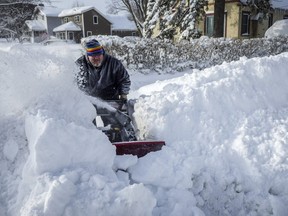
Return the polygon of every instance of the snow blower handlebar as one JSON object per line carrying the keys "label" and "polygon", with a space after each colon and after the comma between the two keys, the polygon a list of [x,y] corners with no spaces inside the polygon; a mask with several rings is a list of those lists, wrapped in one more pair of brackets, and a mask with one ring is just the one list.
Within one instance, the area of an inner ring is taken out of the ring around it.
{"label": "snow blower handlebar", "polygon": [[116,154],[119,155],[128,154],[137,155],[137,157],[144,157],[147,153],[160,150],[165,143],[164,141],[146,140],[137,140],[135,129],[132,120],[132,116],[134,109],[135,100],[114,100],[112,101],[105,101],[106,105],[102,106],[103,104],[94,105],[97,111],[97,115],[101,116],[102,120],[105,120],[106,124],[109,125],[108,130],[101,130],[106,134],[113,145],[116,146]]}
{"label": "snow blower handlebar", "polygon": [[[95,107],[97,112],[97,115],[101,117],[105,125],[105,126],[110,125],[110,131],[105,131],[108,136],[111,142],[128,141],[136,141],[137,139],[135,134],[135,130],[128,112],[127,104],[127,100],[110,100],[108,101],[104,101],[107,102],[106,106],[99,106],[94,104]],[[109,106],[107,106],[108,103]]]}

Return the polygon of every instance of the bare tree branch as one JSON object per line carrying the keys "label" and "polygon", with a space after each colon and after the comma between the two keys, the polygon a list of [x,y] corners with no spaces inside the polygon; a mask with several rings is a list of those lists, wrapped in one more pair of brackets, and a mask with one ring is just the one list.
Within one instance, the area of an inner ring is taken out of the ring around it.
{"label": "bare tree branch", "polygon": [[15,2],[16,1],[10,0],[0,0],[0,34],[3,38],[8,36],[16,38],[20,41],[24,30],[25,22],[27,20],[31,19],[33,15],[35,6],[39,3],[47,2],[48,3],[50,1],[38,0],[40,1],[32,0],[19,0]]}

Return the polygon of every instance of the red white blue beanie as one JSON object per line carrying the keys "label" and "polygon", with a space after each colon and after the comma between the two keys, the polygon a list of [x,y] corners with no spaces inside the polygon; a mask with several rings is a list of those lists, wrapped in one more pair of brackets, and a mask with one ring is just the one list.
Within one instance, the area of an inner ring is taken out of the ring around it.
{"label": "red white blue beanie", "polygon": [[92,56],[104,54],[104,50],[102,46],[96,39],[93,39],[91,40],[87,42],[86,42],[85,46],[86,52],[88,56]]}

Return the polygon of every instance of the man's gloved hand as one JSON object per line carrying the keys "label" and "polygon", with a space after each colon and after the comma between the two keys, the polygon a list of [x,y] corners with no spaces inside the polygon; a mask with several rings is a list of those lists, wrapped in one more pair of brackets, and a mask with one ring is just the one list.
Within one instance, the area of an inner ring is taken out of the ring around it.
{"label": "man's gloved hand", "polygon": [[119,94],[119,99],[123,101],[127,101],[127,95],[125,94],[121,94],[120,96]]}

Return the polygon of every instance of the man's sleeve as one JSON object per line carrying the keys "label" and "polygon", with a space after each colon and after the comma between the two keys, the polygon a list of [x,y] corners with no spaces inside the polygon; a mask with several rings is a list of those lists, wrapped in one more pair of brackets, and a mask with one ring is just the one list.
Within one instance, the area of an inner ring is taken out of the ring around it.
{"label": "man's sleeve", "polygon": [[122,94],[126,94],[126,96],[129,92],[131,83],[129,74],[128,73],[124,66],[123,66],[121,62],[119,62],[119,68],[118,73],[120,76],[118,77],[119,83],[119,93]]}
{"label": "man's sleeve", "polygon": [[86,92],[87,85],[88,81],[87,74],[87,70],[85,70],[85,64],[83,58],[84,57],[81,57],[75,62],[76,64],[79,68],[78,72],[76,74],[76,82],[78,86],[79,89],[85,92]]}

